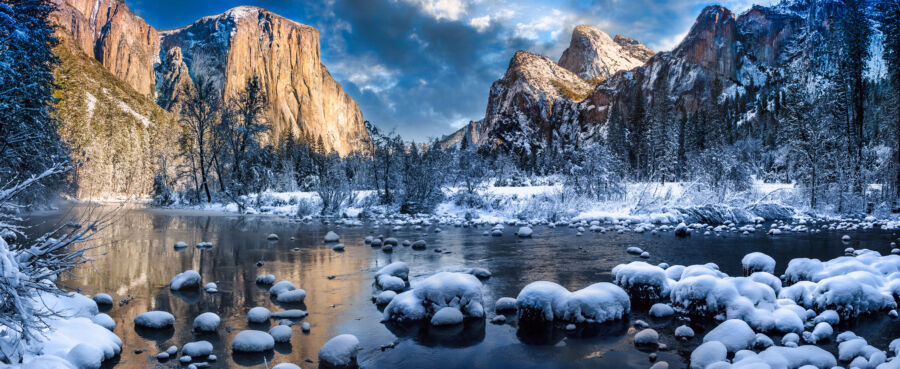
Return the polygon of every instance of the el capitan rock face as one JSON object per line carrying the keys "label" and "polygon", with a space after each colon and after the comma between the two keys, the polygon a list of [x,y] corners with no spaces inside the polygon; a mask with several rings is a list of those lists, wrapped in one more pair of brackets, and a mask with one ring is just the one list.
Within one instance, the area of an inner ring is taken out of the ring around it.
{"label": "el capitan rock face", "polygon": [[654,52],[639,42],[621,35],[616,35],[614,39],[604,32],[592,26],[586,25],[580,25],[574,28],[569,47],[563,52],[558,65],[574,73],[585,80],[600,82],[607,79],[617,72],[623,70],[629,70],[644,64],[649,58],[653,56]]}
{"label": "el capitan rock face", "polygon": [[[322,137],[327,149],[332,149],[342,155],[367,147],[368,137],[362,114],[357,104],[332,77],[320,60],[319,32],[315,28],[298,23],[256,7],[238,7],[219,15],[206,17],[186,27],[162,32],[162,48],[165,54],[177,57],[176,49],[180,49],[183,61],[194,81],[202,80],[211,82],[227,96],[231,96],[244,88],[249,78],[258,77],[268,101],[268,115],[275,136],[290,129],[296,134],[303,132]],[[157,85],[164,86],[172,84],[164,75]],[[167,57],[163,64],[178,64],[178,60],[169,61]]]}
{"label": "el capitan rock face", "polygon": [[344,155],[369,148],[369,139],[358,104],[346,93],[321,62],[318,30],[255,7],[238,7],[221,14],[203,18],[186,27],[164,31],[158,31],[128,9],[122,0],[56,0],[58,7],[55,16],[64,36],[85,53],[99,61],[114,75],[141,94],[154,100],[165,109],[178,113],[178,96],[201,80],[213,83],[226,98],[243,89],[249,77],[258,77],[268,101],[267,119],[273,128],[270,138],[290,130],[298,136],[304,133],[321,138],[326,148]]}
{"label": "el capitan rock face", "polygon": [[56,0],[58,8],[55,15],[63,30],[82,51],[98,60],[114,75],[145,96],[153,96],[155,81],[154,65],[159,61],[159,35],[156,29],[149,25],[141,18],[131,12],[121,0]]}

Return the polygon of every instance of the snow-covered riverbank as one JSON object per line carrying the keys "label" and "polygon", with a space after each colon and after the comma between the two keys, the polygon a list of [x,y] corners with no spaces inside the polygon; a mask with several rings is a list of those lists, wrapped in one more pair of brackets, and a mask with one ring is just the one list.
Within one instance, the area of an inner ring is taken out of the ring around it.
{"label": "snow-covered riverbank", "polygon": [[[813,219],[875,221],[887,222],[898,217],[884,211],[867,214],[839,214],[832,208],[810,209],[806,206],[802,191],[791,184],[776,184],[755,182],[751,189],[737,193],[722,194],[706,192],[694,183],[632,183],[627,185],[625,194],[616,200],[596,200],[575,195],[559,184],[523,186],[482,186],[472,195],[459,188],[444,188],[444,201],[437,204],[431,214],[401,215],[398,206],[379,205],[372,191],[359,191],[340,208],[340,218],[389,218],[447,223],[464,221],[481,224],[520,222],[536,224],[554,222],[649,223],[655,224],[700,223],[714,224],[733,223],[751,223],[777,220],[792,221]],[[322,203],[315,192],[264,192],[244,197],[245,214],[273,215],[295,217],[317,217]],[[214,202],[199,204],[176,203],[168,208],[240,214],[239,206],[232,202]]]}

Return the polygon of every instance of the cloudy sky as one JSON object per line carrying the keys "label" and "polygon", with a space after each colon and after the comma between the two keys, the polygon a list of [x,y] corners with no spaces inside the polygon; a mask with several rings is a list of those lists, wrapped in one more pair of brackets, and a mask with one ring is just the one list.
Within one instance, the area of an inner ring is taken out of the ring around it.
{"label": "cloudy sky", "polygon": [[216,14],[238,5],[253,5],[265,8],[291,19],[317,27],[321,36],[323,62],[350,95],[359,103],[366,118],[382,128],[395,129],[406,139],[420,141],[450,133],[470,120],[478,120],[484,116],[490,84],[502,76],[514,51],[520,49],[544,55],[557,60],[568,44],[572,29],[579,24],[595,25],[611,35],[622,34],[641,41],[656,51],[668,50],[674,47],[687,32],[702,8],[713,3],[722,4],[738,14],[754,4],[770,4],[775,0],[725,0],[717,2],[703,0],[345,0],[125,0],[128,6],[155,27],[162,29],[184,26],[203,16]]}

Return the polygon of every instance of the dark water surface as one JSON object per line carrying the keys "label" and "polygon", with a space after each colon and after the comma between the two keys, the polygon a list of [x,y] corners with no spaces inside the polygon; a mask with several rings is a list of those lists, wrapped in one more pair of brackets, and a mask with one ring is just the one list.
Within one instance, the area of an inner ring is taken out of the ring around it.
{"label": "dark water surface", "polygon": [[[760,232],[746,236],[728,233],[721,237],[697,234],[680,240],[669,233],[589,233],[577,237],[574,228],[535,226],[532,239],[516,239],[514,227],[508,226],[502,238],[481,235],[487,227],[465,229],[441,224],[442,232],[434,233],[433,226],[417,231],[410,225],[396,232],[388,225],[338,226],[259,216],[242,217],[157,210],[117,210],[114,223],[96,237],[95,248],[87,253],[95,260],[62,281],[67,288],[81,288],[84,294],[109,293],[115,300],[132,295],[134,300],[107,312],[117,323],[116,334],[124,340],[123,352],[116,362],[106,364],[117,368],[182,367],[176,360],[160,363],[152,356],[170,346],[203,339],[213,343],[218,360],[212,367],[264,367],[264,359],[270,365],[289,361],[307,369],[317,367],[317,351],[330,337],[345,333],[357,335],[363,348],[358,357],[363,368],[649,368],[648,352],[634,348],[632,322],[642,318],[658,331],[668,350],[656,353],[673,368],[686,368],[689,354],[709,327],[694,326],[698,337],[683,344],[673,338],[674,329],[684,321],[648,319],[645,311],[634,311],[626,322],[568,333],[562,329],[526,334],[518,331],[514,321],[504,325],[490,324],[497,297],[515,297],[521,288],[533,281],[548,279],[573,291],[597,282],[611,281],[610,270],[618,264],[640,259],[625,252],[626,247],[637,246],[652,254],[647,262],[690,265],[713,262],[730,275],[741,275],[741,258],[749,252],[762,251],[777,259],[776,276],[783,272],[790,258],[803,257],[830,259],[841,255],[845,247],[868,248],[887,254],[894,232],[875,230],[848,233],[854,238],[849,244],[840,242],[840,232],[802,233],[768,236]],[[469,321],[463,326],[448,328],[386,326],[380,322],[382,313],[372,302],[374,271],[394,261],[408,262],[412,284],[438,271],[480,266],[494,273],[483,288],[487,321]],[[292,307],[307,310],[311,331],[307,335],[294,325],[291,343],[279,345],[267,355],[233,355],[229,347],[233,336],[243,329],[268,329],[270,325],[248,327],[246,312],[257,305],[277,311]],[[302,306],[278,306],[255,280],[258,274],[274,274],[278,280],[288,280],[308,292]],[[871,344],[882,349],[900,334],[900,323],[878,316],[846,327],[867,338]],[[172,293],[167,285],[173,275],[192,268],[200,273],[204,283],[217,282],[219,293]],[[149,310],[165,310],[177,317],[174,329],[158,331],[134,330],[133,317]],[[400,245],[391,254],[365,244],[364,236],[381,234],[401,240],[426,239],[429,249],[420,252]],[[197,335],[190,330],[193,318],[204,312],[215,312],[223,319],[217,334]],[[33,233],[45,229],[60,219],[59,214],[30,217]],[[339,233],[347,251],[333,252],[321,239],[330,230]],[[202,251],[192,246],[201,241],[212,241],[214,248]],[[179,252],[172,247],[176,241],[188,242],[189,248]],[[269,233],[280,235],[280,241],[266,241]]]}

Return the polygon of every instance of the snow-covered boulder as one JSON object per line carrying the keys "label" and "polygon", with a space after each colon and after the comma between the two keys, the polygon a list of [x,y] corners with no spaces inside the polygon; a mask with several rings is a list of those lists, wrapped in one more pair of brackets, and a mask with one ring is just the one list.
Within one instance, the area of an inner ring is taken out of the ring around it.
{"label": "snow-covered boulder", "polygon": [[271,316],[270,310],[264,307],[254,307],[249,310],[247,314],[248,320],[250,323],[254,323],[258,324],[267,322]]}
{"label": "snow-covered boulder", "polygon": [[560,308],[554,312],[558,320],[575,323],[602,323],[621,319],[630,312],[630,300],[628,294],[621,288],[611,283],[601,282],[589,286],[564,296],[553,309]]}
{"label": "snow-covered boulder", "polygon": [[751,347],[756,337],[755,333],[745,321],[737,319],[732,319],[724,321],[704,336],[703,341],[704,343],[716,341],[721,342],[726,348],[728,352],[736,352],[740,350],[746,349]]}
{"label": "snow-covered boulder", "polygon": [[670,305],[658,303],[651,306],[649,313],[651,317],[659,318],[668,317],[674,315],[674,309]]}
{"label": "snow-covered boulder", "polygon": [[271,369],[301,369],[301,367],[292,363],[281,363],[276,365]]}
{"label": "snow-covered boulder", "polygon": [[151,311],[140,314],[134,318],[134,324],[139,327],[158,329],[170,327],[174,324],[175,320],[173,315],[164,311]]}
{"label": "snow-covered boulder", "polygon": [[276,343],[287,343],[291,341],[292,334],[292,330],[289,326],[283,325],[278,325],[269,329],[269,333],[273,338]]}
{"label": "snow-covered boulder", "polygon": [[114,332],[116,325],[115,321],[108,315],[104,313],[100,313],[91,318],[92,322],[109,330]]}
{"label": "snow-covered boulder", "polygon": [[94,295],[93,294],[92,298],[96,304],[101,305],[111,305],[115,304],[113,299],[110,295],[103,293],[99,293]]}
{"label": "snow-covered boulder", "polygon": [[196,359],[197,358],[205,357],[213,353],[213,346],[210,342],[206,341],[197,341],[185,344],[182,348],[182,354],[189,356]]}
{"label": "snow-covered boulder", "polygon": [[516,312],[516,299],[509,297],[500,297],[495,303],[495,312],[500,314],[505,313]]}
{"label": "snow-covered boulder", "polygon": [[623,288],[634,301],[644,304],[648,304],[656,302],[668,296],[669,290],[669,285],[666,271],[659,267],[640,261],[637,261],[626,264],[620,264],[613,268],[612,273],[615,278],[615,283],[619,286]]}
{"label": "snow-covered boulder", "polygon": [[269,334],[265,332],[254,330],[245,330],[238,333],[234,338],[231,344],[232,350],[239,352],[261,352],[270,350],[274,348],[274,338]]}
{"label": "snow-covered boulder", "polygon": [[270,285],[274,283],[276,279],[274,275],[270,274],[266,275],[260,275],[256,277],[256,283],[259,284],[266,285]]}
{"label": "snow-covered boulder", "polygon": [[634,340],[634,345],[658,345],[659,341],[659,335],[657,331],[653,329],[648,328],[642,330],[635,335]]}
{"label": "snow-covered boulder", "polygon": [[319,351],[318,356],[321,368],[351,368],[356,366],[357,354],[361,348],[358,340],[355,336],[348,334],[342,334],[331,339],[323,345]]}
{"label": "snow-covered boulder", "polygon": [[708,275],[700,275],[684,278],[674,284],[671,290],[671,299],[673,307],[685,314],[704,319],[710,318],[725,311],[729,303],[738,297],[738,293],[733,284],[728,281]]}
{"label": "snow-covered boulder", "polygon": [[396,291],[387,290],[381,292],[373,298],[376,304],[377,305],[386,305],[390,303],[397,295]]}
{"label": "snow-covered boulder", "polygon": [[600,323],[620,319],[630,312],[630,301],[626,292],[619,287],[610,283],[597,283],[574,292],[570,292],[563,287],[551,282],[539,281],[530,284],[521,290],[516,300],[519,321],[525,323],[544,323],[556,321],[575,323]]}
{"label": "snow-covered boulder", "polygon": [[297,319],[301,319],[307,316],[308,314],[306,311],[298,309],[290,309],[288,310],[275,312],[271,314],[271,318],[282,319],[291,319],[295,320]]}
{"label": "snow-covered boulder", "polygon": [[705,369],[713,363],[722,362],[726,360],[728,351],[726,347],[722,342],[716,341],[710,341],[704,343],[699,346],[691,353],[690,360],[690,369]]}
{"label": "snow-covered boulder", "polygon": [[686,325],[681,325],[676,328],[674,332],[675,337],[681,339],[686,339],[693,338],[695,334],[694,330],[690,327]]}
{"label": "snow-covered boulder", "polygon": [[220,324],[221,320],[217,314],[210,312],[206,312],[199,315],[194,319],[193,324],[193,330],[199,332],[215,332],[218,328]]}
{"label": "snow-covered boulder", "polygon": [[516,234],[519,238],[528,238],[532,237],[533,232],[532,228],[527,226],[522,226],[524,227],[520,227]]}
{"label": "snow-covered boulder", "polygon": [[431,319],[430,324],[436,326],[440,326],[460,324],[464,322],[464,317],[462,313],[458,308],[454,307],[443,307],[434,314]]}
{"label": "snow-covered boulder", "polygon": [[193,270],[188,270],[178,274],[171,279],[170,284],[170,289],[174,291],[192,288],[196,288],[200,287],[201,281],[201,277],[199,273]]}
{"label": "snow-covered boulder", "polygon": [[742,263],[744,275],[748,276],[756,272],[774,273],[776,263],[774,259],[768,255],[760,252],[753,252],[746,255],[742,258]]}
{"label": "snow-covered boulder", "polygon": [[339,242],[340,240],[340,236],[334,232],[333,231],[329,231],[324,238],[324,242],[330,243]]}
{"label": "snow-covered boulder", "polygon": [[375,275],[376,286],[380,289],[385,290],[389,290],[397,292],[403,292],[408,287],[408,279],[409,269],[406,263],[400,262],[394,262],[378,270]]}
{"label": "snow-covered boulder", "polygon": [[268,291],[272,295],[276,296],[276,297],[282,293],[290,291],[296,290],[296,286],[292,282],[288,281],[280,281],[272,286]]}
{"label": "snow-covered boulder", "polygon": [[302,289],[295,289],[288,291],[282,292],[277,295],[276,301],[280,303],[302,303],[306,296],[306,291]]}
{"label": "snow-covered boulder", "polygon": [[64,357],[76,368],[81,369],[99,369],[104,359],[104,352],[95,346],[84,343],[75,345]]}
{"label": "snow-covered boulder", "polygon": [[481,282],[475,277],[469,274],[446,272],[441,272],[427,278],[415,286],[413,290],[397,294],[384,310],[385,320],[403,321],[429,319],[437,312],[445,307],[457,308],[465,318],[484,318],[484,310],[482,301]]}

